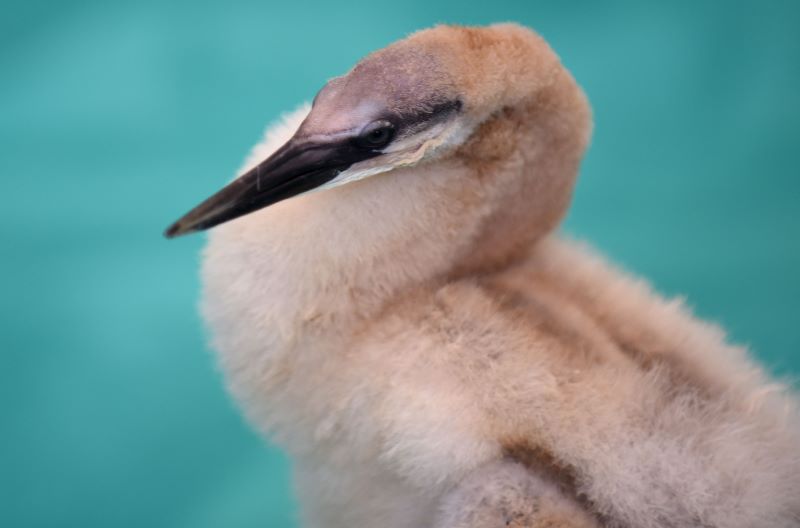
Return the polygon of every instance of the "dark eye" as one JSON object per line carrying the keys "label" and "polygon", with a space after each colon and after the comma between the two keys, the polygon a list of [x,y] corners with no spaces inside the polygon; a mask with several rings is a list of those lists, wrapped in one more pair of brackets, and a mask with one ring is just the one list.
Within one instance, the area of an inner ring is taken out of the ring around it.
{"label": "dark eye", "polygon": [[371,123],[363,129],[357,138],[357,144],[364,148],[375,149],[385,147],[394,138],[394,126],[389,121],[379,120]]}

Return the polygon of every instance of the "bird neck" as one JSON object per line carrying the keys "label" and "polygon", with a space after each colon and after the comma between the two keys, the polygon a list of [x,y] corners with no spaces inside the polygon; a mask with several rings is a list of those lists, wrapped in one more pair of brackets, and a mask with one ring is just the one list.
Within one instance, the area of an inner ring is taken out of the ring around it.
{"label": "bird neck", "polygon": [[483,273],[504,268],[524,258],[538,241],[556,229],[568,209],[581,161],[591,136],[591,110],[584,94],[567,70],[559,68],[545,86],[520,99],[513,106],[506,106],[484,122],[469,141],[456,154],[482,186],[484,194],[482,199],[489,211],[480,224],[470,246],[457,265],[457,274]]}

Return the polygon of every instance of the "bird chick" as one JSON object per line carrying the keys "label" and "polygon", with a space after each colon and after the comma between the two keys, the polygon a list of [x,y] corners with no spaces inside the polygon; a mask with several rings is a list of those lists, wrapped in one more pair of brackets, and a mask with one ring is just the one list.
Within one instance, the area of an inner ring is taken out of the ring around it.
{"label": "bird chick", "polygon": [[232,391],[253,424],[290,452],[306,527],[456,528],[533,527],[787,527],[800,525],[800,432],[795,401],[715,327],[693,318],[679,302],[662,299],[643,282],[613,268],[585,247],[552,234],[567,209],[591,127],[591,111],[582,91],[543,39],[524,27],[509,24],[475,28],[441,26],[422,31],[366,57],[348,73],[327,83],[312,102],[286,117],[253,152],[242,175],[170,227],[169,237],[214,226],[203,261],[203,312]]}

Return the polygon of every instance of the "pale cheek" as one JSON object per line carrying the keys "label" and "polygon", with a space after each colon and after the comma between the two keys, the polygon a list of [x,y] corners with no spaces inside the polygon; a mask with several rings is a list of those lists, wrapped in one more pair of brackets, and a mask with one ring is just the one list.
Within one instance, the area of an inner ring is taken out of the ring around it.
{"label": "pale cheek", "polygon": [[396,167],[392,165],[376,165],[371,167],[361,168],[355,166],[343,172],[333,180],[326,183],[321,186],[311,190],[310,193],[338,187],[345,184],[361,180],[374,175],[389,171]]}

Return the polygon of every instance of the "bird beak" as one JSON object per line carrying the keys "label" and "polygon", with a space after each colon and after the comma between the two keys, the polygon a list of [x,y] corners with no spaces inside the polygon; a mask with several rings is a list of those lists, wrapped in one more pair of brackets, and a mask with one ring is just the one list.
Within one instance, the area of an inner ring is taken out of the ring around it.
{"label": "bird beak", "polygon": [[347,138],[327,142],[311,141],[294,137],[271,156],[254,168],[238,178],[194,208],[164,231],[167,238],[172,238],[197,231],[204,230],[313,189],[332,180],[354,163],[379,155],[378,151],[360,149]]}

